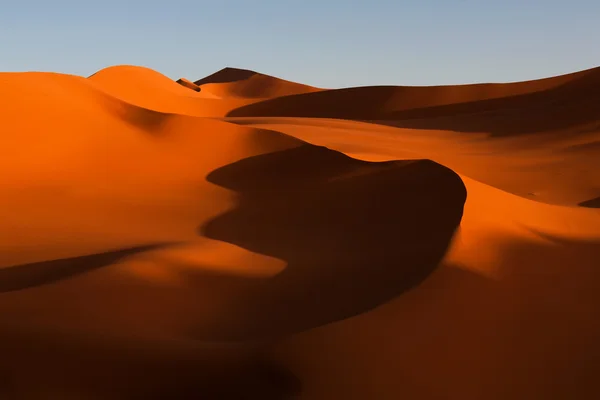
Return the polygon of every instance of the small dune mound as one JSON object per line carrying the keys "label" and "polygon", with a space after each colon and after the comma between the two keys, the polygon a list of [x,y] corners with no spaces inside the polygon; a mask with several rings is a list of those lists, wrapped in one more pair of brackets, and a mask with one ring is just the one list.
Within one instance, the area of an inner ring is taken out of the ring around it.
{"label": "small dune mound", "polygon": [[132,96],[140,96],[146,93],[166,92],[184,95],[190,95],[189,91],[183,90],[183,88],[171,79],[164,75],[151,69],[143,67],[126,65],[120,65],[103,69],[90,76],[88,79],[108,90],[117,94]]}
{"label": "small dune mound", "polygon": [[187,88],[197,92],[200,92],[200,90],[199,86],[185,78],[181,78],[176,81],[176,82],[181,85]]}
{"label": "small dune mound", "polygon": [[261,99],[278,97],[299,94],[316,92],[322,90],[317,88],[285,80],[275,77],[248,70],[231,68],[225,68],[194,83],[216,95],[224,97],[236,97],[257,99]]}

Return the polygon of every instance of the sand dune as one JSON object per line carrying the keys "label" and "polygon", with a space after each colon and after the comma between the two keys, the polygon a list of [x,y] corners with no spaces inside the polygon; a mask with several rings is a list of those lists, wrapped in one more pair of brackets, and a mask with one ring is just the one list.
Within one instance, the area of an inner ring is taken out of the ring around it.
{"label": "sand dune", "polygon": [[[561,118],[557,118],[548,128],[576,120],[571,114],[574,110],[586,115],[595,115],[596,108],[582,107],[588,103],[597,104],[600,81],[600,67],[589,70],[562,76],[532,81],[501,84],[480,84],[453,86],[409,87],[384,86],[337,89],[277,98],[233,110],[228,116],[262,116],[311,117],[372,120],[393,120],[434,119],[428,124],[426,120],[423,125],[430,128],[445,129],[445,125],[436,125],[437,120],[441,117],[454,117],[466,114],[487,113],[520,107],[525,107],[537,112],[537,109],[567,103],[572,99],[578,101],[577,107],[573,107]],[[462,123],[462,130],[471,130],[468,124]]]}
{"label": "sand dune", "polygon": [[123,65],[103,69],[88,78],[88,84],[124,102],[155,111],[166,113],[188,115],[202,117],[217,117],[226,115],[233,108],[248,104],[253,100],[241,99],[232,99],[227,102],[218,101],[219,97],[211,92],[202,90],[198,92],[193,92],[165,76],[157,72],[147,68]]}
{"label": "sand dune", "polygon": [[225,68],[205,78],[197,81],[194,83],[202,87],[202,89],[223,97],[236,97],[256,99],[266,99],[284,96],[308,93],[313,93],[322,90],[317,88],[293,82],[247,70],[231,68]]}
{"label": "sand dune", "polygon": [[599,397],[594,368],[600,357],[599,337],[600,183],[600,69],[529,82],[435,87],[366,87],[330,90],[318,89],[250,71],[226,68],[198,81],[174,81],[148,68],[116,65],[87,78],[53,73],[1,73],[2,145],[0,199],[0,352],[0,397],[4,399],[188,399],[283,399],[295,394],[302,399],[555,399]]}

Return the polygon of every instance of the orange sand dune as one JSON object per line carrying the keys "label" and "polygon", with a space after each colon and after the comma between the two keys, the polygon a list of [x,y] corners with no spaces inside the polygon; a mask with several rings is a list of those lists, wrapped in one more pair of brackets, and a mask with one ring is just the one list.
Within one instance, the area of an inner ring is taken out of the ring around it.
{"label": "orange sand dune", "polygon": [[88,78],[88,84],[124,102],[136,105],[148,109],[165,113],[180,114],[203,117],[214,117],[223,116],[233,108],[248,104],[252,100],[240,99],[233,99],[227,102],[218,101],[218,96],[208,91],[193,92],[163,75],[147,68],[123,65],[106,68],[97,72]]}
{"label": "orange sand dune", "polygon": [[600,348],[596,339],[600,334],[600,205],[600,74],[598,69],[532,82],[434,87],[381,87],[321,90],[249,71],[227,68],[197,82],[199,93],[145,67],[120,66],[103,69],[89,78],[51,73],[0,73],[2,118],[0,208],[0,399],[285,399],[445,399],[475,400],[599,398],[595,377]]}

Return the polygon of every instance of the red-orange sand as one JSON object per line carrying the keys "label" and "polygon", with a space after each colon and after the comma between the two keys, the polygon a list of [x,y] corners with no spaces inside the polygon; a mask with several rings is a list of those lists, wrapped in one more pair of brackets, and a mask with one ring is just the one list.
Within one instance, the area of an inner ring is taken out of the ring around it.
{"label": "red-orange sand", "polygon": [[171,80],[157,72],[135,66],[115,66],[87,78],[53,73],[0,73],[0,149],[0,400],[90,399],[286,399],[429,400],[600,399],[600,167],[600,68],[531,82],[433,87],[369,87],[329,90],[302,85],[250,71],[227,68],[197,82]]}

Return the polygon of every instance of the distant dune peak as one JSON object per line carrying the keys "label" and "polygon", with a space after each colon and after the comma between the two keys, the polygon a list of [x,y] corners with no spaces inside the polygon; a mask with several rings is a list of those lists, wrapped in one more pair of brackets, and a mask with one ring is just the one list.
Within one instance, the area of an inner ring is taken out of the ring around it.
{"label": "distant dune peak", "polygon": [[208,76],[194,82],[196,85],[200,85],[210,83],[226,83],[235,82],[248,79],[258,74],[257,72],[249,70],[230,67],[226,67]]}
{"label": "distant dune peak", "polygon": [[302,84],[273,76],[260,73],[250,70],[227,67],[195,82],[196,85],[201,86],[209,92],[213,93],[222,97],[232,97],[256,99],[262,98],[262,99],[286,96],[313,92],[323,90],[318,88]]}

